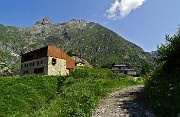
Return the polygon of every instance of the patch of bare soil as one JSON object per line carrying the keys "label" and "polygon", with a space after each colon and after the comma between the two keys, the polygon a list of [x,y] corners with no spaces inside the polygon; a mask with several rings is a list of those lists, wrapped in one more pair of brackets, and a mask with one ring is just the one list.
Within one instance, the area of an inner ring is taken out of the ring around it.
{"label": "patch of bare soil", "polygon": [[93,111],[92,117],[155,117],[154,113],[153,112],[149,107],[147,102],[144,96],[144,86],[142,85],[138,85],[140,86],[131,86],[127,88],[122,89],[111,94],[107,97],[106,97],[100,101],[100,104],[98,108]]}

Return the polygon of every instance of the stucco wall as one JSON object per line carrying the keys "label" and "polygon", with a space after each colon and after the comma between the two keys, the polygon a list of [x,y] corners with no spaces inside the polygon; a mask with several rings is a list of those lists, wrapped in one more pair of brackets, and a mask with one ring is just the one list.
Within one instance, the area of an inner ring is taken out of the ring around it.
{"label": "stucco wall", "polygon": [[84,66],[84,64],[82,63],[77,63],[76,66]]}
{"label": "stucco wall", "polygon": [[66,60],[63,59],[53,58],[56,59],[56,62],[53,66],[52,61],[53,57],[48,57],[48,71],[47,75],[63,75],[61,76],[67,75],[66,70]]}

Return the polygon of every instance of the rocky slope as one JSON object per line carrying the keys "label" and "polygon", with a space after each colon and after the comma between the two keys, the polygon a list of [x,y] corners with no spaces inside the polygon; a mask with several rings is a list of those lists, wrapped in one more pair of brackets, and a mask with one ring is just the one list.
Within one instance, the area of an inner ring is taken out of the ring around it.
{"label": "rocky slope", "polygon": [[5,52],[0,49],[0,76],[8,76],[12,75],[19,74],[20,62],[20,57],[14,53],[11,53]]}
{"label": "rocky slope", "polygon": [[150,63],[148,64],[153,65],[153,60],[150,54],[144,53],[143,49],[132,43],[126,40],[112,31],[104,27],[99,24],[91,22],[88,22],[84,20],[77,20],[73,19],[68,22],[62,23],[53,24],[51,20],[47,16],[41,20],[36,22],[32,27],[25,27],[21,28],[17,27],[7,26],[0,25],[0,47],[3,51],[16,54],[14,55],[19,55],[26,52],[48,45],[53,45],[59,47],[65,51],[77,56],[86,60],[90,63],[95,66],[108,67],[113,63],[128,63],[134,66],[139,69],[141,68],[141,64],[145,62]]}

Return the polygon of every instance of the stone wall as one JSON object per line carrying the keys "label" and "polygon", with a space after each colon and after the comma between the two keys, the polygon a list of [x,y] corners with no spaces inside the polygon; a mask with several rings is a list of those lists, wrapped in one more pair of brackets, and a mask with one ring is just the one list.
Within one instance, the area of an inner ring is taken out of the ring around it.
{"label": "stone wall", "polygon": [[35,69],[42,68],[44,69],[42,73],[38,73],[40,74],[47,75],[48,71],[48,65],[47,67],[48,63],[47,65],[48,61],[48,57],[43,57],[45,58],[42,58],[26,62],[22,63],[21,64],[21,74],[20,72],[21,75],[30,74],[34,74]]}
{"label": "stone wall", "polygon": [[[47,75],[62,75],[60,76],[68,75],[66,72],[66,60],[62,59],[54,58],[52,57],[48,57],[48,71]],[[55,61],[55,63],[53,63],[53,58]]]}

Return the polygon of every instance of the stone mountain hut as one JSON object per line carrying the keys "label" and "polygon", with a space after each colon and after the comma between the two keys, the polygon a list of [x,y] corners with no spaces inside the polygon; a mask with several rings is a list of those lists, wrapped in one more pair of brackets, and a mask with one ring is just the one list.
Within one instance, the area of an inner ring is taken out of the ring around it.
{"label": "stone mountain hut", "polygon": [[21,55],[21,75],[28,74],[34,74],[51,75],[60,75],[62,76],[69,75],[69,73],[73,71],[75,67],[75,63],[74,59],[73,59],[65,53],[65,52],[58,48],[53,46],[47,46],[42,48],[26,53]]}

